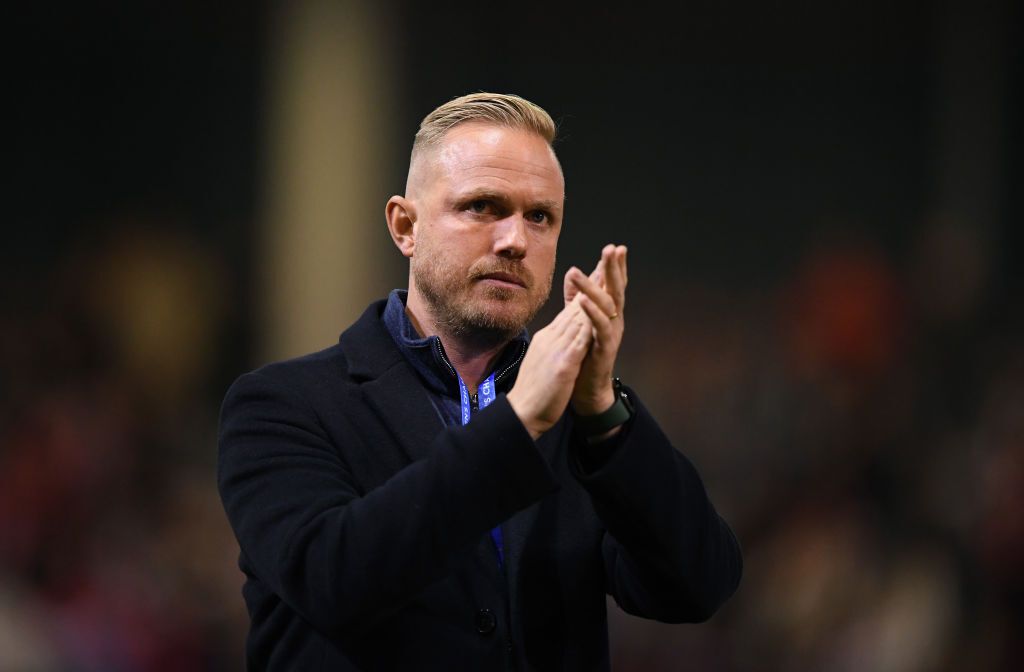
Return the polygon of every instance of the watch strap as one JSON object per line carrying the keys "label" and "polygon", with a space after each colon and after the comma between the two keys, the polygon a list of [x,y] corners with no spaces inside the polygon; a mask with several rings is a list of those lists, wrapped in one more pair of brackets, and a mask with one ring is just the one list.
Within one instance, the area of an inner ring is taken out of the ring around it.
{"label": "watch strap", "polygon": [[613,388],[615,396],[615,400],[611,407],[603,412],[596,415],[575,415],[574,421],[579,432],[588,437],[601,435],[627,422],[633,415],[633,409],[629,399],[623,388],[620,380],[616,377],[613,381]]}

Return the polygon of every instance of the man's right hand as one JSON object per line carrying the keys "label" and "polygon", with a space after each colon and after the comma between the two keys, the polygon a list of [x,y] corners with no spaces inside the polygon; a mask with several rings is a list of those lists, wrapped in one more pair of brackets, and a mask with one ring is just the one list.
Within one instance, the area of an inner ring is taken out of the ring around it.
{"label": "man's right hand", "polygon": [[582,362],[590,347],[594,326],[576,298],[565,306],[550,324],[534,334],[514,385],[506,397],[514,411],[535,440],[557,423],[568,405]]}

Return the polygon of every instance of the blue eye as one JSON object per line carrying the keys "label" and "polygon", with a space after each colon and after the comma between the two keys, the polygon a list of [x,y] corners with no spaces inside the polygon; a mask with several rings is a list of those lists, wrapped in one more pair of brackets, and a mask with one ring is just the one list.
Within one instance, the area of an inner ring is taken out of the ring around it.
{"label": "blue eye", "polygon": [[476,199],[478,200],[471,201],[468,206],[468,209],[477,214],[483,214],[488,211],[490,204],[487,200],[481,199]]}
{"label": "blue eye", "polygon": [[536,223],[543,223],[549,219],[547,213],[540,211],[535,211],[528,214],[528,219]]}

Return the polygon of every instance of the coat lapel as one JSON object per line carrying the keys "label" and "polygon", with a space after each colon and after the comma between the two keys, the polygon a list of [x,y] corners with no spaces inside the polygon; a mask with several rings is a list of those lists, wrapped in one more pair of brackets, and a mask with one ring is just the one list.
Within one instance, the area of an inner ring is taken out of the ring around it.
{"label": "coat lapel", "polygon": [[378,301],[370,306],[358,321],[342,334],[340,340],[349,363],[349,374],[359,385],[364,398],[388,432],[399,445],[406,458],[413,461],[427,457],[432,439],[443,427],[443,421],[432,403],[413,369],[405,360],[383,322],[382,315],[386,301]]}
{"label": "coat lapel", "polygon": [[443,421],[411,367],[402,361],[377,378],[362,385],[363,394],[368,403],[395,438],[411,462],[427,457],[434,437],[444,426]]}

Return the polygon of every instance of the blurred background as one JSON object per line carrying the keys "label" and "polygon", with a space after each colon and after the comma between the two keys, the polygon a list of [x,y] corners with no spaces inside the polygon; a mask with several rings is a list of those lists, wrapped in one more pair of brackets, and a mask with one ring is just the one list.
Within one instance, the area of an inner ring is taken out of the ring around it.
{"label": "blurred background", "polygon": [[408,153],[419,119],[450,97],[481,89],[520,93],[546,107],[559,122],[568,200],[557,273],[574,264],[589,268],[608,240],[630,245],[629,323],[619,373],[641,393],[677,446],[699,466],[713,499],[745,547],[745,578],[735,597],[706,625],[666,626],[628,617],[609,604],[615,670],[1011,670],[1024,659],[1024,241],[1022,237],[1022,47],[1019,2],[698,2],[658,10],[635,2],[560,8],[556,5],[303,0],[288,2],[22,4],[8,23],[8,181],[0,274],[0,670],[224,670],[241,668],[246,620],[235,543],[214,487],[218,403],[234,377],[262,363],[328,346],[370,301],[405,283],[406,268],[384,229],[383,203],[403,189]]}

